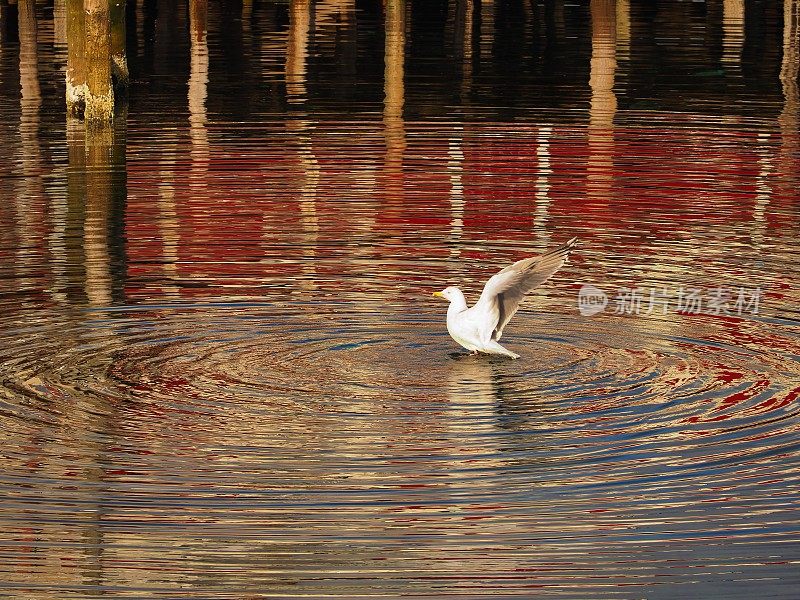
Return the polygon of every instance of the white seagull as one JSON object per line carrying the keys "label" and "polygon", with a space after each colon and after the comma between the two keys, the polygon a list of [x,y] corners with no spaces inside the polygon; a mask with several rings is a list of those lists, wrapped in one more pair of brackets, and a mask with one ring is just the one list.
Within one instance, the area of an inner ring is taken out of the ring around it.
{"label": "white seagull", "polygon": [[478,301],[470,309],[460,288],[450,286],[441,291],[434,292],[433,296],[443,298],[450,302],[447,313],[447,328],[450,335],[455,341],[473,354],[482,353],[503,355],[515,359],[520,356],[498,344],[504,328],[518,309],[521,302],[525,295],[543,283],[559,270],[566,261],[578,238],[572,238],[560,247],[542,255],[523,259],[503,269],[488,280]]}

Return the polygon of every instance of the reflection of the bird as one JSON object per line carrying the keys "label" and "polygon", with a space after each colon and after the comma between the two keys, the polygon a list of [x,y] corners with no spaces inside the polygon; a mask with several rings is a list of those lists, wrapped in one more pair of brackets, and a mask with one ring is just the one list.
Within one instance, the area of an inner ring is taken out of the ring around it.
{"label": "reflection of the bird", "polygon": [[463,423],[472,432],[480,428],[490,431],[494,429],[494,418],[476,418],[476,411],[483,412],[486,417],[493,416],[499,411],[506,401],[506,390],[499,367],[495,359],[480,355],[454,354],[451,358],[447,384],[447,395],[451,405],[450,414],[464,417]]}
{"label": "reflection of the bird", "polygon": [[[489,433],[499,430],[523,434],[531,429],[531,424],[540,417],[540,411],[536,409],[535,399],[530,390],[521,390],[522,380],[504,372],[505,359],[463,354],[453,355],[447,382],[447,395],[451,404],[450,415],[464,418],[458,420],[472,435],[482,430]],[[526,435],[524,439],[516,437],[511,445],[526,444],[535,444],[535,440]]]}

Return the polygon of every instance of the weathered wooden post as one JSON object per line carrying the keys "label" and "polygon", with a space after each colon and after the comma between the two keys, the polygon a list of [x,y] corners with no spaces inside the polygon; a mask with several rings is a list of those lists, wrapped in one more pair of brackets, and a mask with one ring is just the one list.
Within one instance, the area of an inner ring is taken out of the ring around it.
{"label": "weathered wooden post", "polygon": [[86,80],[85,109],[84,116],[87,121],[109,121],[113,119],[114,105],[114,96],[111,73],[111,36],[109,0],[85,0],[84,5],[85,11],[86,51]]}
{"label": "weathered wooden post", "polygon": [[66,17],[67,45],[66,94],[67,114],[72,117],[82,117],[85,109],[86,84],[85,19],[83,0],[66,0]]}

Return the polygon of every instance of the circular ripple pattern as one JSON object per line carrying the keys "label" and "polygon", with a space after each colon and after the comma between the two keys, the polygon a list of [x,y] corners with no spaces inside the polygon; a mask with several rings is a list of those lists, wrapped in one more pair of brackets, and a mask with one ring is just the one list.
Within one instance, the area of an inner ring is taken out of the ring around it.
{"label": "circular ripple pattern", "polygon": [[[798,387],[787,358],[796,347],[796,328],[781,328],[755,350],[744,333],[763,324],[740,319],[741,345],[714,341],[721,324],[710,317],[691,326],[706,333],[704,340],[678,335],[680,321],[615,317],[598,320],[548,313],[522,313],[506,343],[524,355],[519,361],[459,354],[443,331],[442,314],[423,311],[410,320],[401,309],[381,316],[377,306],[300,304],[192,306],[74,313],[70,318],[46,315],[22,328],[4,328],[2,421],[6,470],[0,479],[6,498],[3,517],[21,532],[32,526],[54,539],[85,528],[88,518],[109,543],[147,532],[137,543],[107,550],[123,568],[186,557],[188,574],[200,567],[213,547],[216,561],[237,561],[256,571],[252,586],[285,592],[291,584],[269,576],[269,560],[279,560],[281,572],[302,571],[305,590],[324,590],[331,583],[345,595],[364,589],[354,578],[377,578],[385,589],[426,591],[448,579],[453,557],[485,564],[485,582],[514,594],[532,583],[582,589],[577,547],[592,553],[592,570],[605,577],[690,582],[689,571],[674,562],[674,544],[680,543],[683,561],[714,561],[735,570],[761,542],[790,543],[799,534],[786,515],[798,508],[790,491],[796,483]],[[765,525],[746,527],[743,520],[753,511],[773,515]],[[48,494],[44,502],[28,488],[32,476]],[[550,571],[535,575],[519,570],[545,563]],[[162,549],[158,544],[179,539],[181,547]],[[469,590],[469,577],[460,577],[457,589]]]}

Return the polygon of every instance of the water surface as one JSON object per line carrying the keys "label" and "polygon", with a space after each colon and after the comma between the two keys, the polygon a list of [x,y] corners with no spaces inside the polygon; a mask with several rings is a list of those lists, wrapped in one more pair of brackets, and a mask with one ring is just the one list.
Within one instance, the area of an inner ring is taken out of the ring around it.
{"label": "water surface", "polygon": [[[11,598],[523,597],[612,598],[795,598],[800,580],[798,397],[800,393],[798,64],[798,3],[650,3],[396,2],[213,2],[207,7],[165,1],[129,3],[128,51],[133,81],[128,104],[109,128],[89,131],[64,117],[64,7],[18,1],[0,14],[0,457],[0,590]],[[444,330],[445,306],[430,298],[432,291],[459,284],[474,301],[486,279],[507,263],[574,237],[581,239],[570,263],[526,302],[502,338],[521,360],[463,356]],[[588,283],[606,293],[608,305],[592,317],[579,312],[579,292]]]}

